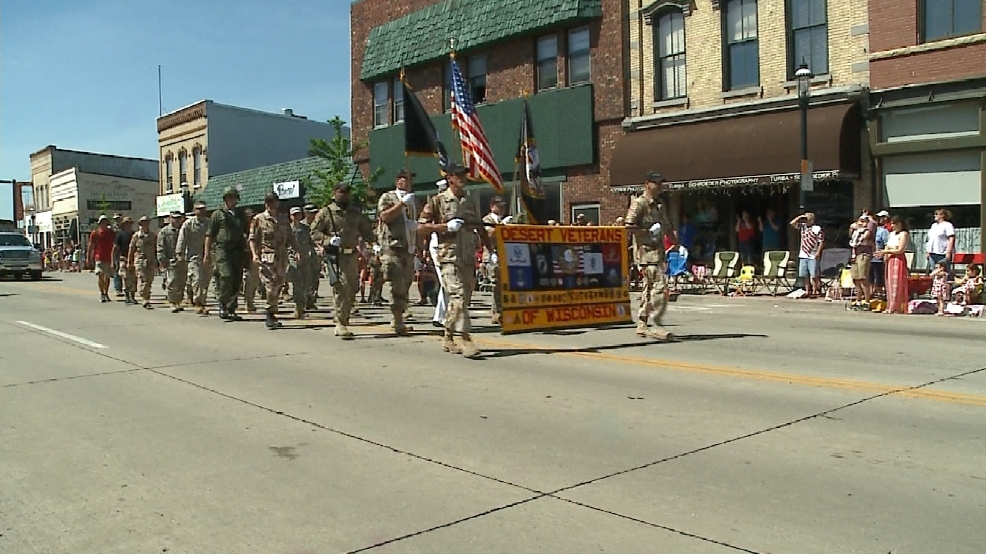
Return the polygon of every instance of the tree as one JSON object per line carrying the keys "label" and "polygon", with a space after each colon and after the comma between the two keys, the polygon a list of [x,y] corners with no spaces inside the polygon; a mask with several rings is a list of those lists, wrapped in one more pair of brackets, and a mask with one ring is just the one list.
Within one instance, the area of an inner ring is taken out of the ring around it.
{"label": "tree", "polygon": [[335,183],[343,181],[351,184],[351,199],[357,206],[365,207],[368,199],[372,194],[371,185],[383,172],[382,168],[374,169],[367,181],[357,177],[358,170],[352,162],[355,154],[367,147],[367,142],[355,144],[343,134],[345,123],[338,115],[328,121],[335,131],[335,137],[329,141],[318,138],[311,139],[310,154],[328,162],[328,168],[324,170],[314,170],[312,179],[305,179],[306,196],[309,201],[323,207],[332,201]]}

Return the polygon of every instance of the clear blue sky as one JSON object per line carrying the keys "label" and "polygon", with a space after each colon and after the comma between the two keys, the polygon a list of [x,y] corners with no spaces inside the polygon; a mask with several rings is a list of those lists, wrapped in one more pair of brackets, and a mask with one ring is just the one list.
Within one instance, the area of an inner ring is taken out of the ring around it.
{"label": "clear blue sky", "polygon": [[324,121],[338,114],[348,122],[350,115],[349,0],[4,0],[0,6],[0,179],[30,180],[29,154],[51,143],[63,148],[157,159],[158,65],[163,67],[163,105],[166,113],[202,99],[267,111],[289,108],[312,119]]}

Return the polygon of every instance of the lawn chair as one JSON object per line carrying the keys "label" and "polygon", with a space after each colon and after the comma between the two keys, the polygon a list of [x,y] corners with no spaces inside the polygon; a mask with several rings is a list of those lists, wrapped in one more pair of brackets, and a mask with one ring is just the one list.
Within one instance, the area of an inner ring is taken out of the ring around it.
{"label": "lawn chair", "polygon": [[715,287],[718,293],[724,295],[728,294],[729,285],[731,281],[736,276],[740,260],[739,253],[734,251],[720,251],[715,253],[715,264],[712,274],[707,276],[707,280]]}
{"label": "lawn chair", "polygon": [[672,251],[667,253],[667,269],[666,273],[669,278],[671,290],[678,290],[679,286],[679,279],[683,276],[688,276],[687,265],[687,258],[678,251]]}
{"label": "lawn chair", "polygon": [[733,280],[734,288],[733,296],[745,296],[755,294],[758,282],[756,274],[756,268],[751,265],[745,265],[740,269],[739,276]]}
{"label": "lawn chair", "polygon": [[824,250],[819,261],[819,271],[822,288],[824,293],[834,282],[841,278],[842,269],[848,267],[851,256],[851,250],[847,248],[834,248]]}
{"label": "lawn chair", "polygon": [[764,287],[772,296],[776,296],[782,286],[786,289],[782,294],[786,294],[795,288],[794,283],[787,277],[788,269],[790,265],[791,257],[791,253],[787,251],[768,251],[763,253],[763,274],[757,278],[760,285]]}

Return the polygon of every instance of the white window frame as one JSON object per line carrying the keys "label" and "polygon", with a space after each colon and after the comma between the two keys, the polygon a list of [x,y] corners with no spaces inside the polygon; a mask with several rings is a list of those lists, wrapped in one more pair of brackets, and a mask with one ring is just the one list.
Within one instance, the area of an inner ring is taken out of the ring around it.
{"label": "white window frame", "polygon": [[[592,73],[591,68],[591,27],[585,26],[569,30],[567,34],[567,80],[569,85],[579,84],[580,83],[591,82]],[[584,79],[581,78],[577,80],[573,77],[572,65],[573,59],[585,57],[587,64],[588,72]],[[575,35],[583,32],[587,35],[588,45],[584,50],[573,50],[572,45],[574,41],[572,40]]]}
{"label": "white window frame", "polygon": [[[388,117],[387,110],[390,96],[388,91],[389,84],[387,80],[374,83],[372,91],[373,101],[373,128],[380,128],[388,126]],[[381,98],[380,93],[383,93]]]}
{"label": "white window frame", "polygon": [[[554,89],[559,86],[558,71],[558,34],[552,34],[537,38],[536,45],[536,90],[541,91]],[[553,74],[552,85],[544,86],[542,82],[542,77],[548,73],[543,66],[550,63]],[[553,42],[554,55],[543,54],[543,44],[548,44]]]}
{"label": "white window frame", "polygon": [[[573,203],[570,207],[570,223],[575,224],[578,213],[585,213],[588,220],[593,222],[595,226],[600,226],[601,210],[601,204],[597,202],[588,202],[586,203]],[[594,220],[590,218],[587,212],[595,210],[595,218]]]}

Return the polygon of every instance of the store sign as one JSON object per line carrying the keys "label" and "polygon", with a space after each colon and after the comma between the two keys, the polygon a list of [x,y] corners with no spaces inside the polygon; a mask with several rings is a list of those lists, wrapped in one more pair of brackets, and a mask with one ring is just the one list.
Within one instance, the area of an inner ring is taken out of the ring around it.
{"label": "store sign", "polygon": [[168,215],[174,211],[185,213],[185,206],[184,195],[181,193],[173,193],[175,194],[164,195],[156,197],[156,215],[159,217]]}
{"label": "store sign", "polygon": [[631,315],[628,274],[627,229],[620,227],[557,227],[517,225],[497,226],[495,238],[498,252],[503,312],[501,322],[503,333],[527,332],[548,329],[586,327],[630,322]]}
{"label": "store sign", "polygon": [[287,182],[277,183],[273,184],[273,190],[281,200],[286,200],[298,198],[301,196],[301,188],[300,181],[296,180]]}

